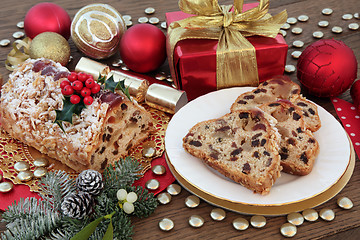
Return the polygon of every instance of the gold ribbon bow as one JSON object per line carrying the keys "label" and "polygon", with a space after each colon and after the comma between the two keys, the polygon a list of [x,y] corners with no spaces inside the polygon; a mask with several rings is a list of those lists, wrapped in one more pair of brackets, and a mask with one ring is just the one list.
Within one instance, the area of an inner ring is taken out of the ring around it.
{"label": "gold ribbon bow", "polygon": [[25,60],[29,58],[29,51],[31,42],[31,38],[26,37],[25,39],[21,40],[16,40],[13,44],[13,48],[7,56],[7,60],[5,62],[5,67],[10,71],[12,71],[25,61]]}
{"label": "gold ribbon bow", "polygon": [[[269,0],[261,0],[258,6],[249,10],[242,12],[244,0],[234,0],[234,5],[219,5],[217,0],[179,0],[179,7],[183,12],[197,15],[170,24],[168,31],[169,45],[170,49],[169,60],[171,71],[174,72],[173,53],[177,42],[186,39],[219,39],[216,55],[217,67],[216,71],[217,75],[217,89],[235,86],[243,86],[248,85],[253,86],[257,86],[259,82],[258,75],[255,48],[245,37],[256,35],[275,38],[278,33],[281,26],[286,22],[287,16],[286,10],[274,16],[268,15]],[[233,11],[229,10],[233,7]]]}

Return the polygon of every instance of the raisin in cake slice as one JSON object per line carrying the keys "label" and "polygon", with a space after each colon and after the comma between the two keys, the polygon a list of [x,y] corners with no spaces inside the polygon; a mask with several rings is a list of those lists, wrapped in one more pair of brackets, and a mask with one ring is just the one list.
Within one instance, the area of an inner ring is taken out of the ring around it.
{"label": "raisin in cake slice", "polygon": [[241,184],[256,193],[264,194],[268,194],[275,181],[280,175],[281,168],[278,150],[280,139],[277,129],[273,127],[276,121],[275,119],[267,115],[259,109],[254,109],[250,110],[242,110],[227,114],[220,118],[201,122],[192,127],[189,132],[183,139],[183,146],[187,152],[201,159],[208,165],[227,177]]}
{"label": "raisin in cake slice", "polygon": [[292,101],[297,107],[301,109],[302,113],[307,129],[311,130],[313,132],[319,130],[321,126],[321,122],[320,118],[318,114],[317,106],[313,103],[309,101],[305,98],[300,95],[296,98],[292,99]]}
{"label": "raisin in cake slice", "polygon": [[284,76],[277,76],[272,79],[266,81],[260,84],[257,88],[252,91],[241,94],[231,106],[231,111],[235,111],[241,109],[249,109],[254,107],[258,107],[263,104],[276,101],[282,99],[288,100],[292,102],[298,106],[303,112],[304,118],[307,128],[314,132],[318,130],[321,126],[321,122],[318,113],[316,105],[310,102],[300,95],[301,89],[299,85],[291,81],[288,77]]}
{"label": "raisin in cake slice", "polygon": [[281,136],[280,148],[279,152],[281,159],[281,164],[284,172],[296,175],[306,175],[310,173],[313,167],[314,163],[319,151],[319,145],[311,131],[306,129],[306,126],[300,109],[290,102],[285,100],[280,100],[275,102],[264,104],[260,108],[278,120],[276,126]]}

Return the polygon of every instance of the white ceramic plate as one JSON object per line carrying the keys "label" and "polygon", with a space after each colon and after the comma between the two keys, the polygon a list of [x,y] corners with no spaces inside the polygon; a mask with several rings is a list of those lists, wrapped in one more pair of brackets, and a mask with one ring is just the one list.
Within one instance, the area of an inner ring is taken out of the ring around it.
{"label": "white ceramic plate", "polygon": [[170,162],[176,171],[188,182],[200,190],[218,198],[227,200],[232,202],[252,205],[267,206],[273,206],[298,202],[311,198],[327,190],[338,181],[345,171],[349,163],[350,155],[350,145],[345,131],[338,121],[322,107],[318,106],[318,110],[322,125],[322,127],[314,134],[320,146],[320,152],[317,158],[312,171],[308,176],[294,176],[283,172],[277,180],[268,195],[264,196],[256,194],[237,183],[225,177],[206,165],[199,159],[191,155],[184,150],[182,146],[182,140],[192,126],[201,121],[207,120],[220,117],[229,112],[230,107],[239,95],[253,89],[249,87],[239,87],[216,91],[200,97],[190,102],[176,113],[171,120],[168,125],[165,137],[165,148]]}

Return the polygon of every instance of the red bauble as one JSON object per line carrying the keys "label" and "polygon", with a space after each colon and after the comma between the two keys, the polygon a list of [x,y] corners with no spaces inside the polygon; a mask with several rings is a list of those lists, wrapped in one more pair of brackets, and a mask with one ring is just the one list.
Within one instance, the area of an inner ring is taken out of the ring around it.
{"label": "red bauble", "polygon": [[156,70],[158,68],[162,65],[166,58],[166,38],[163,32],[158,28],[152,25],[143,23],[134,26],[130,28],[123,34],[119,47],[121,58],[128,68],[136,72],[144,73]]}
{"label": "red bauble", "polygon": [[67,12],[62,8],[56,4],[47,2],[43,2],[35,5],[28,11],[25,17],[24,22],[24,26],[25,32],[28,37],[32,39],[37,35],[43,32],[55,32],[61,35],[68,40],[70,36],[70,32],[71,20]]}
{"label": "red bauble", "polygon": [[330,39],[325,40],[320,40],[308,46],[302,53],[298,61],[297,68],[297,77],[305,89],[311,94],[320,97],[334,97],[346,91],[354,81],[357,75],[357,60],[352,50],[341,41]]}

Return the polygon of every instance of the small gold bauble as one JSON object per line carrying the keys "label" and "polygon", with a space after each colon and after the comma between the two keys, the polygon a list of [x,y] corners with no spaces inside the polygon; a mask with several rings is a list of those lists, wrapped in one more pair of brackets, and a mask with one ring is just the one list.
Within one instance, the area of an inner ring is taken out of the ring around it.
{"label": "small gold bauble", "polygon": [[162,219],[159,223],[159,228],[164,231],[170,231],[172,228],[173,230],[174,224],[172,220],[168,218],[166,218]]}
{"label": "small gold bauble", "polygon": [[20,31],[13,33],[13,35],[12,35],[15,39],[19,39],[24,37],[25,35],[25,33]]}
{"label": "small gold bauble", "polygon": [[287,23],[292,25],[297,23],[297,19],[293,17],[291,17],[287,19]]}
{"label": "small gold bauble", "polygon": [[319,27],[324,27],[322,28],[328,27],[329,23],[330,22],[323,20],[325,21],[319,21],[318,24]]}
{"label": "small gold bauble", "polygon": [[223,221],[221,220],[225,219],[226,215],[226,213],[223,209],[219,208],[215,208],[211,211],[210,215],[213,220],[218,221]]}
{"label": "small gold bauble", "polygon": [[295,212],[293,213],[291,213],[287,215],[287,218],[288,222],[296,226],[302,225],[304,221],[304,218],[302,214]]}
{"label": "small gold bauble", "polygon": [[290,73],[296,72],[295,71],[296,69],[294,65],[289,65],[291,64],[285,66],[285,72]]}
{"label": "small gold bauble", "polygon": [[156,165],[152,167],[152,172],[157,175],[161,175],[165,174],[166,170],[166,168],[162,165]]}
{"label": "small gold bauble", "polygon": [[167,192],[170,194],[174,196],[180,194],[181,190],[181,186],[177,184],[170,184],[167,188]]}
{"label": "small gold bauble", "polygon": [[170,203],[170,202],[172,198],[170,194],[166,192],[162,192],[164,193],[160,193],[157,197],[157,198],[160,203],[165,205],[166,204]]}
{"label": "small gold bauble", "polygon": [[304,42],[300,40],[295,40],[292,45],[295,47],[300,48],[304,46]]}
{"label": "small gold bauble", "polygon": [[343,31],[341,27],[337,26],[335,26],[332,28],[332,32],[335,33],[339,34],[343,32],[341,31]]}
{"label": "small gold bauble", "polygon": [[150,14],[148,15],[155,13],[155,9],[153,7],[149,7],[147,8],[146,8],[144,12],[147,14]]}
{"label": "small gold bauble", "polygon": [[148,180],[145,184],[146,188],[150,190],[155,190],[159,188],[160,184],[158,180],[156,179],[152,179]]}
{"label": "small gold bauble", "polygon": [[54,32],[44,32],[39,34],[31,41],[29,53],[30,57],[34,59],[39,58],[47,58],[59,63],[64,66],[69,62],[70,54],[70,48],[69,44],[65,38],[59,34]]}
{"label": "small gold bauble", "polygon": [[10,182],[4,182],[0,183],[0,193],[6,193],[12,190],[13,188],[13,184]]}
{"label": "small gold bauble", "polygon": [[19,21],[21,22],[18,22],[16,26],[21,29],[25,28],[24,27],[24,21]]}
{"label": "small gold bauble", "polygon": [[166,29],[167,29],[167,23],[166,22],[162,22],[161,24],[161,28]]}
{"label": "small gold bauble", "polygon": [[156,17],[152,17],[149,19],[149,23],[154,25],[158,24],[160,20]]}
{"label": "small gold bauble", "polygon": [[156,149],[152,147],[147,147],[142,150],[142,155],[145,157],[149,158],[153,157],[156,153]]}
{"label": "small gold bauble", "polygon": [[17,172],[26,171],[30,169],[30,164],[28,162],[24,161],[18,161],[20,162],[16,162],[14,165],[14,168]]}
{"label": "small gold bauble", "polygon": [[334,220],[335,216],[335,214],[333,210],[331,209],[330,209],[324,208],[326,209],[322,209],[319,214],[322,219],[326,221],[330,221]]}
{"label": "small gold bauble", "polygon": [[345,197],[342,197],[338,199],[337,202],[338,206],[344,209],[351,209],[353,207],[353,203],[349,198]]}
{"label": "small gold bauble", "polygon": [[313,37],[319,39],[323,37],[324,35],[325,34],[321,31],[317,31],[313,32]]}
{"label": "small gold bauble", "polygon": [[49,161],[45,158],[38,158],[34,160],[33,164],[37,167],[47,167],[49,163]]}
{"label": "small gold bauble", "polygon": [[162,72],[155,75],[155,77],[156,79],[162,81],[166,79],[166,76],[164,72]]}
{"label": "small gold bauble", "polygon": [[329,8],[325,8],[322,10],[322,14],[325,15],[331,15],[333,12],[333,10]]}
{"label": "small gold bauble", "polygon": [[233,227],[237,230],[246,230],[249,226],[249,222],[244,218],[240,217],[235,219],[234,219],[232,223]]}
{"label": "small gold bauble", "polygon": [[133,18],[129,15],[124,15],[121,17],[125,20],[123,21],[131,21],[132,19]]}
{"label": "small gold bauble", "polygon": [[193,215],[189,217],[189,222],[190,226],[195,227],[193,228],[198,228],[202,226],[203,226],[204,222],[204,220],[201,216],[197,215]]}
{"label": "small gold bauble", "polygon": [[351,20],[353,17],[353,15],[351,14],[344,14],[342,17],[343,20]]}
{"label": "small gold bauble", "polygon": [[22,171],[18,173],[17,177],[20,181],[25,182],[30,181],[33,177],[34,176],[32,172],[27,170],[28,171]]}
{"label": "small gold bauble", "polygon": [[284,37],[286,37],[287,33],[285,30],[281,29],[280,28],[279,33]]}
{"label": "small gold bauble", "polygon": [[359,24],[357,23],[350,23],[348,26],[349,29],[352,30],[358,30],[359,28]]}
{"label": "small gold bauble", "polygon": [[86,6],[80,9],[75,15],[71,25],[71,37],[77,47],[86,55],[96,59],[103,59],[111,56],[117,52],[119,43],[122,36],[126,29],[125,22],[117,10],[108,4],[98,3],[94,3]]}
{"label": "small gold bauble", "polygon": [[10,40],[8,39],[4,39],[0,40],[0,46],[5,47],[9,45],[10,44]]}
{"label": "small gold bauble", "polygon": [[297,231],[297,227],[294,225],[290,223],[286,223],[282,225],[280,229],[281,234],[286,237],[292,237],[296,235]]}
{"label": "small gold bauble", "polygon": [[48,172],[46,168],[42,167],[39,167],[35,169],[33,175],[34,173],[34,177],[36,178],[40,178],[45,176],[47,172]]}
{"label": "small gold bauble", "polygon": [[302,213],[303,216],[305,220],[312,222],[317,220],[319,216],[316,210],[312,209],[305,209]]}
{"label": "small gold bauble", "polygon": [[291,27],[289,23],[284,23],[281,27],[281,29],[287,30],[291,28],[289,27]]}
{"label": "small gold bauble", "polygon": [[199,197],[198,197],[194,195],[192,195],[188,196],[185,200],[185,205],[190,208],[196,208],[198,205],[199,207],[200,201]]}
{"label": "small gold bauble", "polygon": [[257,215],[255,215],[251,217],[250,222],[253,227],[257,228],[261,228],[265,226],[266,224],[266,218],[263,216]]}
{"label": "small gold bauble", "polygon": [[302,53],[301,51],[293,51],[291,54],[294,59],[298,59]]}
{"label": "small gold bauble", "polygon": [[291,30],[293,34],[301,34],[303,31],[303,29],[299,27],[295,27]]}
{"label": "small gold bauble", "polygon": [[298,15],[298,20],[301,22],[305,22],[309,20],[309,16],[305,15],[300,15],[299,17]]}

